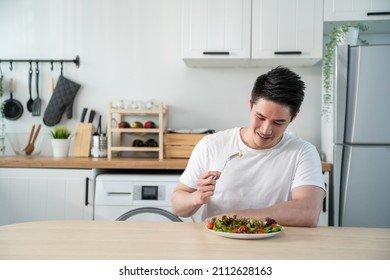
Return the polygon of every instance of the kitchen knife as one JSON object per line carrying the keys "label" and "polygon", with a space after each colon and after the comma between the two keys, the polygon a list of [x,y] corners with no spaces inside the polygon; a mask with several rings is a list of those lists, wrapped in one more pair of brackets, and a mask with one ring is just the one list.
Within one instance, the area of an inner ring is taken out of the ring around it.
{"label": "kitchen knife", "polygon": [[81,116],[81,120],[80,118],[81,122],[82,123],[83,123],[85,119],[86,114],[88,109],[87,108],[83,108],[83,110]]}
{"label": "kitchen knife", "polygon": [[91,123],[92,123],[96,113],[94,110],[91,110],[89,115],[89,119],[88,122]]}
{"label": "kitchen knife", "polygon": [[102,117],[103,116],[99,115],[99,118],[97,132],[99,136],[101,133],[101,121]]}

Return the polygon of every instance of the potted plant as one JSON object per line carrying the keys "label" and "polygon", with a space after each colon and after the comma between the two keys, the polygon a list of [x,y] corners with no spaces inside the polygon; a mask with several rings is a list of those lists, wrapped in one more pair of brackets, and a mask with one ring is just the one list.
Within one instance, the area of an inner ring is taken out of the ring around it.
{"label": "potted plant", "polygon": [[68,155],[70,145],[71,131],[66,128],[67,127],[61,126],[55,126],[53,130],[51,132],[52,139],[51,140],[53,151],[53,156],[56,157],[67,157]]}
{"label": "potted plant", "polygon": [[[333,28],[330,33],[328,41],[325,45],[325,50],[322,67],[322,74],[323,102],[322,109],[323,115],[327,116],[331,112],[331,108],[333,99],[333,87],[334,59],[334,55],[336,46],[342,44],[355,44],[358,40],[362,45],[366,45],[369,43],[367,41],[360,38],[360,32],[368,31],[368,26],[361,23],[355,24],[357,25],[346,24],[339,26]],[[348,42],[348,38],[350,34],[356,35],[354,43]]]}

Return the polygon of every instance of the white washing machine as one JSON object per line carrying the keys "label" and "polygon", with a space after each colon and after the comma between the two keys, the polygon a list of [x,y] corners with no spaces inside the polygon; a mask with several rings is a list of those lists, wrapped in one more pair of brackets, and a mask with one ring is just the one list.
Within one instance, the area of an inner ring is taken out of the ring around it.
{"label": "white washing machine", "polygon": [[[162,209],[170,212],[172,211],[171,202],[172,191],[179,181],[180,174],[113,174],[107,173],[96,176],[95,185],[94,214],[94,220],[116,220],[122,215],[131,210],[143,207],[150,207]],[[142,213],[129,218],[128,220],[141,221],[171,221],[167,218],[158,214],[148,213]],[[180,217],[184,222],[200,221],[200,213],[192,218],[186,218]]]}

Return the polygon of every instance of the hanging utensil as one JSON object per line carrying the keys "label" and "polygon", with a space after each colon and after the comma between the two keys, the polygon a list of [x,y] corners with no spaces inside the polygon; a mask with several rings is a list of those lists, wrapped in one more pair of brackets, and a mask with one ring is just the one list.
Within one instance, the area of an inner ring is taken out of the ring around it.
{"label": "hanging utensil", "polygon": [[0,99],[3,95],[3,86],[2,88],[3,75],[1,67],[1,63],[0,65]]}
{"label": "hanging utensil", "polygon": [[14,83],[12,78],[11,77],[9,84],[10,95],[10,99],[8,99],[4,101],[4,105],[3,112],[6,119],[11,120],[16,120],[20,118],[23,113],[23,106],[18,100],[14,99],[13,100]]}
{"label": "hanging utensil", "polygon": [[27,102],[27,110],[30,112],[32,112],[33,108],[33,105],[34,101],[32,97],[32,92],[31,88],[32,80],[33,71],[32,66],[30,61],[29,76],[29,95],[30,97],[28,101]]}
{"label": "hanging utensil", "polygon": [[36,87],[37,97],[34,101],[33,104],[33,108],[32,115],[35,116],[40,116],[41,112],[41,100],[39,96],[39,72],[38,61],[36,64]]}

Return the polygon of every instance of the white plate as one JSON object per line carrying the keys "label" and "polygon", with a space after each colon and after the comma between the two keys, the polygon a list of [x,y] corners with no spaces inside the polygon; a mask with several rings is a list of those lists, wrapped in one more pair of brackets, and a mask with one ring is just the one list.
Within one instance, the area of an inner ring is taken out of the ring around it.
{"label": "white plate", "polygon": [[206,225],[206,230],[213,233],[223,237],[237,239],[263,239],[272,237],[281,233],[284,229],[282,226],[281,231],[269,233],[255,234],[236,233],[232,233],[216,231],[209,229],[208,229]]}

